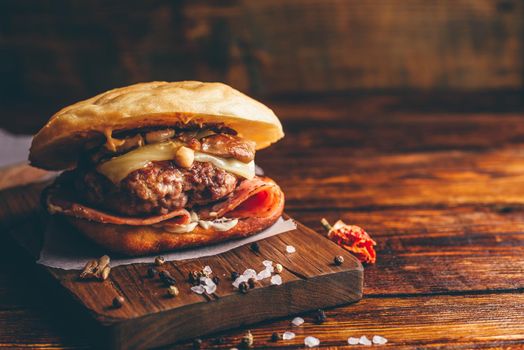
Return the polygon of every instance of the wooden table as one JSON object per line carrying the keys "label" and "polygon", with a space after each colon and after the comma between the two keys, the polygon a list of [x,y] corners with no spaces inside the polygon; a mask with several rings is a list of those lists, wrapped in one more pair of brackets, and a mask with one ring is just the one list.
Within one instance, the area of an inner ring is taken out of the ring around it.
{"label": "wooden table", "polygon": [[[389,340],[388,346],[407,348],[524,348],[524,105],[522,96],[517,93],[493,94],[391,96],[340,96],[317,98],[297,98],[275,101],[271,104],[284,123],[286,138],[275,146],[258,154],[258,162],[283,188],[287,196],[287,212],[318,231],[322,230],[319,220],[324,217],[331,221],[338,219],[364,227],[377,242],[378,262],[365,268],[365,298],[359,303],[327,311],[327,321],[320,325],[312,323],[312,315],[304,315],[305,325],[294,330],[298,337],[291,341],[270,342],[271,333],[289,330],[290,319],[284,319],[251,328],[257,348],[302,347],[304,336],[317,336],[325,347],[347,346],[347,337],[382,335]],[[34,265],[25,261],[4,236],[0,242],[0,347],[49,348],[89,348],[89,339],[56,309],[51,292],[38,281]],[[203,348],[215,347],[226,349],[236,346],[247,329],[239,329],[203,339]],[[24,176],[2,175],[0,183],[3,188],[34,177],[23,168],[13,171]],[[225,344],[213,345],[218,337],[224,337]],[[192,348],[188,342],[178,347]]]}

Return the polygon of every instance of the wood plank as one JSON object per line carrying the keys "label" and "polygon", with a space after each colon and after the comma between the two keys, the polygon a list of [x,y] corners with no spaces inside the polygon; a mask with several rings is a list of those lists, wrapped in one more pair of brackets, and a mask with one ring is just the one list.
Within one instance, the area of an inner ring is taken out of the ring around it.
{"label": "wood plank", "polygon": [[[196,79],[228,82],[242,90],[270,94],[305,92],[346,91],[350,89],[405,88],[443,89],[522,88],[522,5],[521,1],[465,0],[424,1],[380,0],[371,2],[326,0],[271,0],[252,2],[238,0],[225,2],[193,1],[132,3],[118,1],[111,7],[103,6],[103,2],[78,1],[73,5],[61,0],[58,7],[32,0],[22,7],[15,1],[4,1],[0,7],[1,21],[5,26],[1,44],[6,53],[1,60],[9,87],[2,90],[9,100],[36,101],[70,102],[125,83],[150,80],[160,77],[173,80]],[[38,64],[29,58],[36,56],[43,58]]]}
{"label": "wood plank", "polygon": [[[443,347],[458,349],[484,348],[488,349],[503,348],[520,348],[524,340],[524,294],[499,293],[498,294],[421,296],[394,298],[366,298],[354,305],[330,310],[326,310],[327,321],[320,325],[313,322],[313,314],[307,313],[302,315],[306,322],[302,327],[290,327],[290,317],[275,322],[260,324],[250,328],[255,338],[255,348],[259,349],[277,347],[302,348],[304,336],[312,335],[320,338],[322,346],[329,347],[353,348],[344,346],[348,337],[366,335],[370,337],[376,334],[386,337],[389,341],[389,345],[399,349],[416,347],[433,348]],[[15,313],[9,312],[0,312],[0,324],[6,325],[5,331],[0,333],[0,345],[5,346],[28,346],[47,342],[48,346],[83,348],[80,342],[67,342],[65,335],[60,329],[49,328],[53,323],[53,315],[35,317],[34,311],[22,310]],[[240,339],[246,330],[243,328],[204,338],[202,348],[228,349],[232,347],[238,347]],[[290,330],[296,333],[298,337],[291,341],[270,342],[272,332],[281,332]],[[170,347],[174,349],[192,349],[190,342]],[[27,334],[25,339],[15,343],[10,335]],[[226,343],[219,345],[215,344],[217,337],[223,337]],[[16,314],[18,319],[12,318]]]}
{"label": "wood plank", "polygon": [[[317,337],[321,340],[321,346],[328,347],[340,346],[345,349],[355,348],[347,345],[347,337],[352,337],[380,335],[386,337],[389,341],[388,345],[403,348],[423,347],[428,348],[449,347],[458,349],[462,348],[485,347],[518,348],[524,343],[524,294],[501,294],[492,295],[430,296],[418,296],[406,298],[366,298],[351,307],[337,308],[326,312],[327,320],[323,325],[314,324],[312,314],[304,314],[305,324],[301,327],[291,327],[289,318],[276,322],[251,328],[257,348],[282,346],[294,348],[303,347],[304,337],[310,335]],[[237,346],[244,330],[223,333],[226,344],[215,347],[219,349],[228,349],[232,346]],[[270,342],[272,332],[283,332],[289,329],[297,334],[296,338],[290,341]],[[203,348],[212,346],[214,338],[204,340]],[[180,349],[189,349],[189,345]]]}

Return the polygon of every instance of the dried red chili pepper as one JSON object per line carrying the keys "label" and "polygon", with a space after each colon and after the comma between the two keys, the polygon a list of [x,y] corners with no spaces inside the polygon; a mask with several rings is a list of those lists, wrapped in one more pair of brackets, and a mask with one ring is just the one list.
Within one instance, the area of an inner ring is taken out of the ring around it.
{"label": "dried red chili pepper", "polygon": [[321,221],[322,224],[328,231],[327,237],[342,247],[351,252],[362,262],[372,264],[376,262],[376,253],[374,249],[376,243],[368,234],[365,230],[358,226],[345,224],[342,220],[338,220],[332,227],[324,217]]}

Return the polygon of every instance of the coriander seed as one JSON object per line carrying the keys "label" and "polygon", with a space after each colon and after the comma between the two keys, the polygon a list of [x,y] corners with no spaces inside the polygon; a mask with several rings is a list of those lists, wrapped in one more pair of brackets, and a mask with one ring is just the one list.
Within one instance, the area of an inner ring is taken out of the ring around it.
{"label": "coriander seed", "polygon": [[279,263],[278,263],[276,264],[275,265],[275,271],[280,274],[283,270],[283,266]]}
{"label": "coriander seed", "polygon": [[120,308],[125,303],[125,299],[121,296],[116,296],[113,300],[112,302],[112,306],[115,308]]}
{"label": "coriander seed", "polygon": [[255,286],[256,280],[253,278],[249,278],[247,282],[250,289],[251,287],[251,289],[255,288]]}
{"label": "coriander seed", "polygon": [[243,294],[244,294],[248,293],[249,287],[247,283],[245,282],[241,282],[238,287],[239,291]]}
{"label": "coriander seed", "polygon": [[231,273],[231,280],[235,281],[239,276],[240,276],[238,272],[234,271],[232,272]]}
{"label": "coriander seed", "polygon": [[344,261],[344,257],[339,255],[334,257],[334,264],[338,266],[342,265]]}
{"label": "coriander seed", "polygon": [[177,287],[172,285],[168,287],[168,293],[171,297],[175,297],[179,295],[179,291]]}
{"label": "coriander seed", "polygon": [[156,277],[156,276],[158,272],[154,267],[149,267],[147,271],[147,275],[149,278],[153,278]]}
{"label": "coriander seed", "polygon": [[162,266],[165,262],[165,258],[162,256],[157,256],[155,259],[155,265],[160,266]]}

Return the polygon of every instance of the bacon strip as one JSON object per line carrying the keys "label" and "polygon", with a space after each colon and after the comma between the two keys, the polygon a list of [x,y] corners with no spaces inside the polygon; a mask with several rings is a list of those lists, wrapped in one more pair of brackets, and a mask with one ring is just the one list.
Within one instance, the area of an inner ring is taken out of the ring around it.
{"label": "bacon strip", "polygon": [[186,224],[190,222],[190,213],[185,209],[179,209],[165,214],[143,218],[137,217],[130,217],[120,216],[104,212],[98,210],[53,194],[54,193],[49,193],[46,200],[48,211],[52,214],[57,213],[78,218],[86,219],[92,221],[103,223],[136,226],[152,225],[163,221],[170,220],[170,222],[180,224]]}
{"label": "bacon strip", "polygon": [[244,180],[228,198],[210,207],[200,209],[197,213],[201,219],[205,219],[225,216],[230,217],[246,217],[252,214],[256,214],[256,216],[263,215],[265,210],[271,208],[278,198],[275,198],[275,193],[281,193],[276,184],[271,179],[267,178],[256,177],[251,180]]}
{"label": "bacon strip", "polygon": [[[200,208],[197,212],[199,218],[206,220],[225,216],[233,218],[239,218],[256,216],[261,218],[271,214],[282,193],[274,182],[268,178],[255,177],[251,180],[244,180],[227,199],[208,207]],[[141,218],[121,216],[101,211],[76,202],[60,191],[49,191],[46,196],[46,205],[51,215],[56,213],[97,222],[111,224],[137,226],[154,225],[160,223],[175,225],[182,225],[190,223],[190,213],[185,209],[179,209],[165,214]]]}

